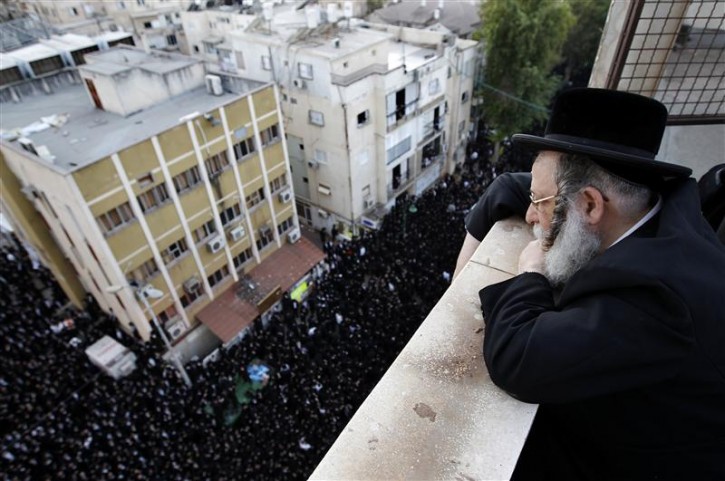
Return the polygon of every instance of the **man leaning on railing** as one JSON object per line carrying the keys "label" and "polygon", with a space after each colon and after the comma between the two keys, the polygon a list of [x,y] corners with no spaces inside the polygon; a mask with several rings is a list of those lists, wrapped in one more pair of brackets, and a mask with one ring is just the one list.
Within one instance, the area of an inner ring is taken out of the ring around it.
{"label": "man leaning on railing", "polygon": [[468,236],[462,247],[459,268],[470,257],[478,242],[470,233],[476,229],[481,238],[496,220],[512,215],[523,215],[538,237],[519,256],[519,276],[483,289],[480,295],[485,324],[484,359],[492,380],[517,399],[541,404],[513,475],[513,480],[646,480],[725,479],[725,267],[725,249],[701,214],[696,184],[688,168],[655,160],[666,122],[667,109],[658,101],[628,93],[595,89],[575,89],[562,94],[557,98],[544,136],[515,135],[512,142],[538,151],[531,173],[500,176],[467,218]]}

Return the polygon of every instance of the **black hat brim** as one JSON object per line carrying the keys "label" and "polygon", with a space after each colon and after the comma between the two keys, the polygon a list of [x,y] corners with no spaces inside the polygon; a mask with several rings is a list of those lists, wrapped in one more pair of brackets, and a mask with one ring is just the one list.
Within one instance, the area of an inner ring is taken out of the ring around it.
{"label": "black hat brim", "polygon": [[679,165],[655,160],[648,157],[640,156],[593,146],[525,134],[517,134],[512,137],[513,143],[532,150],[551,150],[566,153],[582,154],[589,156],[605,169],[610,170],[619,175],[624,171],[632,171],[633,177],[640,178],[661,176],[663,180],[671,178],[687,178],[691,176],[692,169]]}

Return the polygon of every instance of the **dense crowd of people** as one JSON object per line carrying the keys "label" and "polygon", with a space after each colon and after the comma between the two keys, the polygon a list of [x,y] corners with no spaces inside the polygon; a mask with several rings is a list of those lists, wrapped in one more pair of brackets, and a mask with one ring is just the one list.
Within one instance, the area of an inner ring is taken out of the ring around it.
{"label": "dense crowd of people", "polygon": [[[286,297],[268,322],[255,322],[241,341],[229,349],[221,349],[215,362],[192,361],[185,366],[194,384],[188,389],[172,367],[161,360],[158,340],[144,344],[126,335],[89,299],[84,312],[70,307],[46,269],[34,265],[22,250],[9,244],[3,247],[0,262],[0,334],[2,338],[0,377],[2,445],[1,471],[6,479],[29,480],[73,479],[86,480],[156,479],[173,480],[276,479],[307,479],[356,410],[449,285],[459,248],[465,234],[463,216],[499,171],[528,166],[514,164],[511,147],[506,143],[496,168],[488,162],[493,146],[485,141],[469,146],[467,162],[453,175],[447,175],[419,197],[401,196],[377,231],[367,231],[350,241],[326,240],[326,272],[316,280],[313,292],[301,303]],[[130,376],[117,381],[99,372],[86,358],[83,349],[107,333],[135,351],[138,367]],[[250,384],[248,367],[254,363],[265,380]]]}

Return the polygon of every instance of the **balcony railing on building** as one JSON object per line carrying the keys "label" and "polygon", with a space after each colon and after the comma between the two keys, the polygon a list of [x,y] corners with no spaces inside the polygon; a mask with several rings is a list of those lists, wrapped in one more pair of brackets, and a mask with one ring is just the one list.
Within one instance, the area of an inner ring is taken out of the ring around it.
{"label": "balcony railing on building", "polygon": [[388,183],[387,187],[387,191],[388,197],[393,196],[407,187],[411,180],[411,174],[408,170],[400,175],[393,177],[392,182]]}

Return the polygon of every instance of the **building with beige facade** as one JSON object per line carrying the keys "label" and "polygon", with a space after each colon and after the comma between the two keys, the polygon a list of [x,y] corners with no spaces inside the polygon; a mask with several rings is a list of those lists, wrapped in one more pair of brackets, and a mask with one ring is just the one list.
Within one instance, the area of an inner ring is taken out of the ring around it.
{"label": "building with beige facade", "polygon": [[[381,212],[390,207],[401,194],[418,194],[463,160],[469,131],[469,121],[477,43],[438,32],[367,23],[353,17],[351,3],[303,6],[299,2],[292,6],[266,4],[263,13],[256,17],[217,9],[182,13],[186,42],[194,55],[205,60],[208,70],[221,78],[224,86],[232,85],[241,77],[279,84],[293,179],[301,219],[312,227],[330,229],[335,224],[343,232],[353,231],[361,225],[375,228]],[[208,26],[221,23],[239,26],[221,34]]]}
{"label": "building with beige facade", "polygon": [[[145,51],[124,46],[86,56],[86,64],[78,68],[81,82],[56,89],[49,95],[24,96],[18,103],[3,103],[1,156],[4,188],[2,206],[25,241],[36,246],[52,269],[64,289],[80,296],[79,287],[92,294],[104,310],[115,315],[123,328],[148,340],[154,315],[162,321],[168,334],[175,340],[202,322],[227,343],[299,281],[321,256],[318,250],[308,264],[309,241],[301,239],[295,206],[278,90],[274,84],[248,81],[235,94],[221,90],[208,78],[202,61],[178,54]],[[259,267],[271,272],[265,279],[282,270],[286,278],[264,287],[259,280],[254,295],[236,296],[236,281],[249,278],[244,285],[255,287],[254,270]],[[140,286],[151,286],[164,294],[160,299],[149,299],[153,313],[145,311],[138,297]],[[228,307],[230,294],[241,307],[220,320],[216,303],[227,296],[223,304]],[[279,266],[281,254],[300,260],[296,266]]]}

